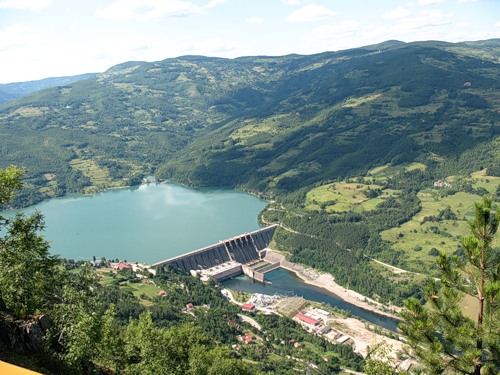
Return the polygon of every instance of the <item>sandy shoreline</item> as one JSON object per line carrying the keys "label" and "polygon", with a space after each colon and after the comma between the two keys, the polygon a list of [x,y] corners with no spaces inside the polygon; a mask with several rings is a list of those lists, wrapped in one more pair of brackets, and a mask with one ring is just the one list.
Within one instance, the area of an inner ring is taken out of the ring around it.
{"label": "sandy shoreline", "polygon": [[304,266],[286,261],[282,255],[273,251],[269,252],[275,256],[282,257],[281,267],[295,273],[298,277],[306,283],[312,285],[322,288],[334,294],[346,302],[372,312],[392,318],[399,319],[399,318],[396,314],[401,311],[401,308],[396,306],[391,306],[388,308],[394,312],[386,311],[387,307],[378,302],[352,290],[346,289],[335,282],[332,275],[325,273],[321,273],[311,268],[305,268]]}

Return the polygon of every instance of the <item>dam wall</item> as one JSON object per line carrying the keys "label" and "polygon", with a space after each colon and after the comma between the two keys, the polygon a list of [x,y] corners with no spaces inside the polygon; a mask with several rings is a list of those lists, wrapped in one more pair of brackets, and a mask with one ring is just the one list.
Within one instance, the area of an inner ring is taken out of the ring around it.
{"label": "dam wall", "polygon": [[[237,266],[230,267],[224,270],[220,271],[217,271],[219,270],[213,272],[213,276],[211,276],[219,281],[223,281],[242,274],[242,265],[238,264]],[[202,279],[203,281],[203,276]]]}
{"label": "dam wall", "polygon": [[265,277],[264,273],[261,272],[253,269],[250,267],[246,265],[241,265],[243,274],[255,280],[259,281],[263,283],[265,281]]}
{"label": "dam wall", "polygon": [[168,265],[186,271],[207,269],[218,266],[220,264],[234,261],[242,264],[246,264],[261,259],[261,250],[265,249],[269,244],[278,225],[274,225],[250,233],[246,233],[204,248],[199,249],[186,254],[155,263],[151,267],[159,267]]}
{"label": "dam wall", "polygon": [[264,274],[276,269],[280,267],[281,266],[281,262],[275,262],[277,263],[269,264],[271,265],[265,267],[261,269],[260,270],[261,273]]}

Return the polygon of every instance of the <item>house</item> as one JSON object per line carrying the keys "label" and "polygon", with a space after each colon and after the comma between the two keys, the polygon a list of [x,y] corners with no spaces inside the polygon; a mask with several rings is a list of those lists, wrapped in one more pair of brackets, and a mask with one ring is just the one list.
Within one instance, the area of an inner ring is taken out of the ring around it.
{"label": "house", "polygon": [[242,335],[240,339],[247,344],[251,344],[253,340],[253,336],[249,333],[246,333]]}
{"label": "house", "polygon": [[242,310],[252,312],[256,311],[255,310],[255,305],[251,304],[243,304],[242,306]]}
{"label": "house", "polygon": [[165,296],[167,294],[165,290],[161,290],[156,294],[159,296]]}
{"label": "house", "polygon": [[186,303],[186,309],[193,309],[193,307],[194,307],[192,303],[188,303],[187,305]]}
{"label": "house", "polygon": [[452,186],[451,184],[447,182],[442,180],[439,180],[434,182],[433,186],[436,187],[442,188],[443,187],[448,188]]}
{"label": "house", "polygon": [[112,264],[112,268],[116,269],[114,270],[132,269],[132,265],[128,263],[123,262],[120,262]]}
{"label": "house", "polygon": [[297,342],[295,342],[294,345],[295,348],[297,348],[301,346],[301,343]]}
{"label": "house", "polygon": [[322,309],[317,308],[316,311],[317,313],[322,315],[329,316],[331,315],[331,313]]}
{"label": "house", "polygon": [[319,321],[311,317],[305,315],[301,313],[299,313],[295,315],[294,318],[299,320],[301,322],[311,326],[315,326],[319,324]]}

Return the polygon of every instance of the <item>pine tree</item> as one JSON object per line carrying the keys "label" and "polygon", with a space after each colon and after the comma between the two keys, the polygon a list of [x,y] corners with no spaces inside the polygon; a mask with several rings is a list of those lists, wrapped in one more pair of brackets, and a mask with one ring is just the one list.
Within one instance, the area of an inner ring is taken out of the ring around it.
{"label": "pine tree", "polygon": [[[466,257],[439,255],[438,265],[443,274],[439,282],[432,279],[426,289],[427,305],[422,305],[414,297],[406,301],[403,315],[404,321],[400,327],[407,336],[414,355],[420,360],[430,374],[469,374],[474,375],[497,374],[500,369],[500,259],[498,250],[493,249],[492,242],[500,220],[500,211],[493,212],[492,197],[483,197],[483,201],[475,204],[475,218],[469,222],[470,234],[462,239],[462,245]],[[460,306],[466,295],[477,301],[477,315],[475,320],[465,316]]]}

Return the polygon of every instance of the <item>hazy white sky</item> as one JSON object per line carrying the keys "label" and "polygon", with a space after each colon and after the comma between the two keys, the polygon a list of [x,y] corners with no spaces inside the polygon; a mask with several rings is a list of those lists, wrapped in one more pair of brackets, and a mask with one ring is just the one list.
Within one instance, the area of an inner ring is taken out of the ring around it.
{"label": "hazy white sky", "polygon": [[280,55],[292,53],[306,54],[347,49],[394,39],[407,42],[421,40],[443,40],[451,42],[500,38],[500,0],[240,0],[0,0],[0,83],[24,81],[51,77],[103,71],[118,63],[132,60],[153,61],[190,54],[224,57],[233,57],[253,55]]}

